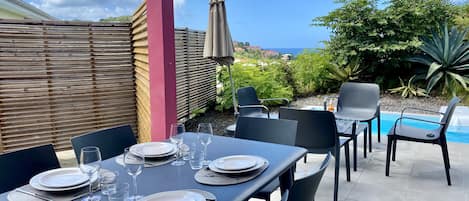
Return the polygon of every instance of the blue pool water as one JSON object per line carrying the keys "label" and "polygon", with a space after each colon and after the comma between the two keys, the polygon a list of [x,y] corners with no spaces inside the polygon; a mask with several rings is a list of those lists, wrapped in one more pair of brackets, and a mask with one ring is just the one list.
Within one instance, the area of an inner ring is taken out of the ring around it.
{"label": "blue pool water", "polygon": [[[451,142],[469,143],[469,125],[464,126],[449,126],[447,133],[447,140]],[[400,117],[400,114],[383,112],[381,114],[381,137],[386,137],[386,136],[390,129],[394,124],[395,120]],[[439,125],[422,122],[411,120],[403,120],[408,125],[426,129],[433,129],[438,127]],[[439,121],[439,116],[415,115],[405,115],[408,116],[434,121]],[[377,135],[377,123],[376,118],[373,122],[372,129],[373,134]]]}

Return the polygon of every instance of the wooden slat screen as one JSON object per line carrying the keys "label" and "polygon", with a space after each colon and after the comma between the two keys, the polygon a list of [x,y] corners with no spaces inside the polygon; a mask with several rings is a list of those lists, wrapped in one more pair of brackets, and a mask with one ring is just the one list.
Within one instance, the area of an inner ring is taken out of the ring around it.
{"label": "wooden slat screen", "polygon": [[137,120],[139,137],[141,142],[146,142],[151,141],[150,95],[149,69],[148,54],[147,28],[146,17],[146,3],[144,1],[135,12],[132,18],[132,41],[134,57],[134,67],[136,95]]}
{"label": "wooden slat screen", "polygon": [[[216,63],[209,59],[203,58],[203,51],[205,32],[176,28],[175,33],[176,64],[177,110],[177,116],[179,120],[183,120],[188,119],[193,112],[202,108],[206,107],[209,102],[215,101],[216,97]],[[138,128],[141,141],[151,141],[150,98],[149,93],[150,91],[148,53],[148,38],[146,16],[146,4],[145,0],[134,13],[132,19],[132,37],[136,83],[137,110]]]}
{"label": "wooden slat screen", "polygon": [[176,50],[177,92],[178,103],[177,107],[179,119],[188,118],[193,112],[202,108],[206,107],[208,103],[215,101],[216,97],[216,62],[209,59],[203,58],[203,51],[204,45],[205,33],[206,32],[186,29],[175,29]]}
{"label": "wooden slat screen", "polygon": [[131,40],[129,23],[101,23],[21,20],[0,20],[0,152],[8,151],[41,144],[53,143],[57,150],[69,149],[71,146],[69,141],[71,137],[102,128],[125,124],[130,124],[136,129],[135,86]]}

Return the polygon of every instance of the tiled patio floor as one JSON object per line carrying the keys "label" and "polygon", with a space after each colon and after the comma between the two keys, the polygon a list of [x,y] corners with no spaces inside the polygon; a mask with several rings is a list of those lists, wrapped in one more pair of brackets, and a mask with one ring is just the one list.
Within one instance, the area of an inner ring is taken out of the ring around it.
{"label": "tiled patio floor", "polygon": [[[385,137],[382,142],[378,144],[375,138],[373,141],[373,152],[369,154],[367,159],[363,159],[363,152],[361,142],[361,138],[359,138],[358,160],[358,172],[351,172],[351,182],[345,181],[345,161],[341,161],[342,166],[341,170],[339,189],[339,200],[344,201],[443,201],[449,200],[460,201],[469,201],[469,144],[449,143],[449,149],[450,153],[452,186],[447,186],[442,158],[441,150],[439,146],[435,145],[416,143],[398,142],[396,162],[391,163],[390,178],[384,175],[385,168],[386,144]],[[333,197],[333,160],[329,166],[318,190],[316,197],[316,201],[331,201]],[[299,177],[307,171],[314,171],[322,157],[317,155],[308,155],[309,159],[307,165],[300,161],[298,164],[297,173]],[[76,163],[72,151],[59,153],[59,157],[64,166],[72,166]],[[279,200],[279,193],[275,192],[272,196],[272,200]]]}

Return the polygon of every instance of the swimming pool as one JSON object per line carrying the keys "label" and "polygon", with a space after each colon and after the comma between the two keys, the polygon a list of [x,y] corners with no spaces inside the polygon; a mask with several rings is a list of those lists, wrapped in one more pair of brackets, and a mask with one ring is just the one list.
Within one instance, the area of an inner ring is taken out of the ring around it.
{"label": "swimming pool", "polygon": [[[469,125],[464,126],[449,126],[447,133],[447,140],[451,142],[469,143]],[[400,113],[381,112],[381,137],[386,136],[389,131],[394,124],[396,119],[400,117]],[[433,124],[411,120],[403,120],[408,125],[426,129],[434,129],[438,127],[438,124]],[[404,116],[409,116],[417,118],[429,120],[434,121],[439,121],[439,116],[421,115],[413,114],[409,115],[407,114]],[[372,126],[372,133],[376,135],[377,133],[377,120],[375,119]]]}

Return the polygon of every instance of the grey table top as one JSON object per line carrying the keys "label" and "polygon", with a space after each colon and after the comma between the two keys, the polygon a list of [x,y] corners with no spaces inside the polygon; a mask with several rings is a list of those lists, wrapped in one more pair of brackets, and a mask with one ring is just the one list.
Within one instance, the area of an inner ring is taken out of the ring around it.
{"label": "grey table top", "polygon": [[[212,186],[200,184],[194,180],[194,175],[197,170],[192,170],[187,162],[184,166],[175,167],[169,164],[161,166],[144,169],[142,174],[139,175],[137,181],[140,195],[148,195],[159,192],[166,191],[186,189],[198,189],[207,191],[212,193],[217,197],[217,201],[241,201],[246,200],[263,187],[289,169],[294,165],[296,161],[306,154],[306,150],[302,148],[261,142],[246,140],[217,136],[213,136],[212,142],[208,147],[207,158],[211,160],[225,156],[239,154],[247,154],[260,156],[266,158],[270,163],[269,167],[260,175],[256,178],[247,182],[235,185],[223,186]],[[102,162],[102,167],[108,169],[119,172],[119,181],[131,183],[131,178],[126,172],[124,168],[115,162],[114,157]],[[195,140],[196,133],[185,133],[185,140],[190,141]],[[0,200],[6,200],[7,193],[0,194]],[[104,196],[102,200],[107,200]]]}

